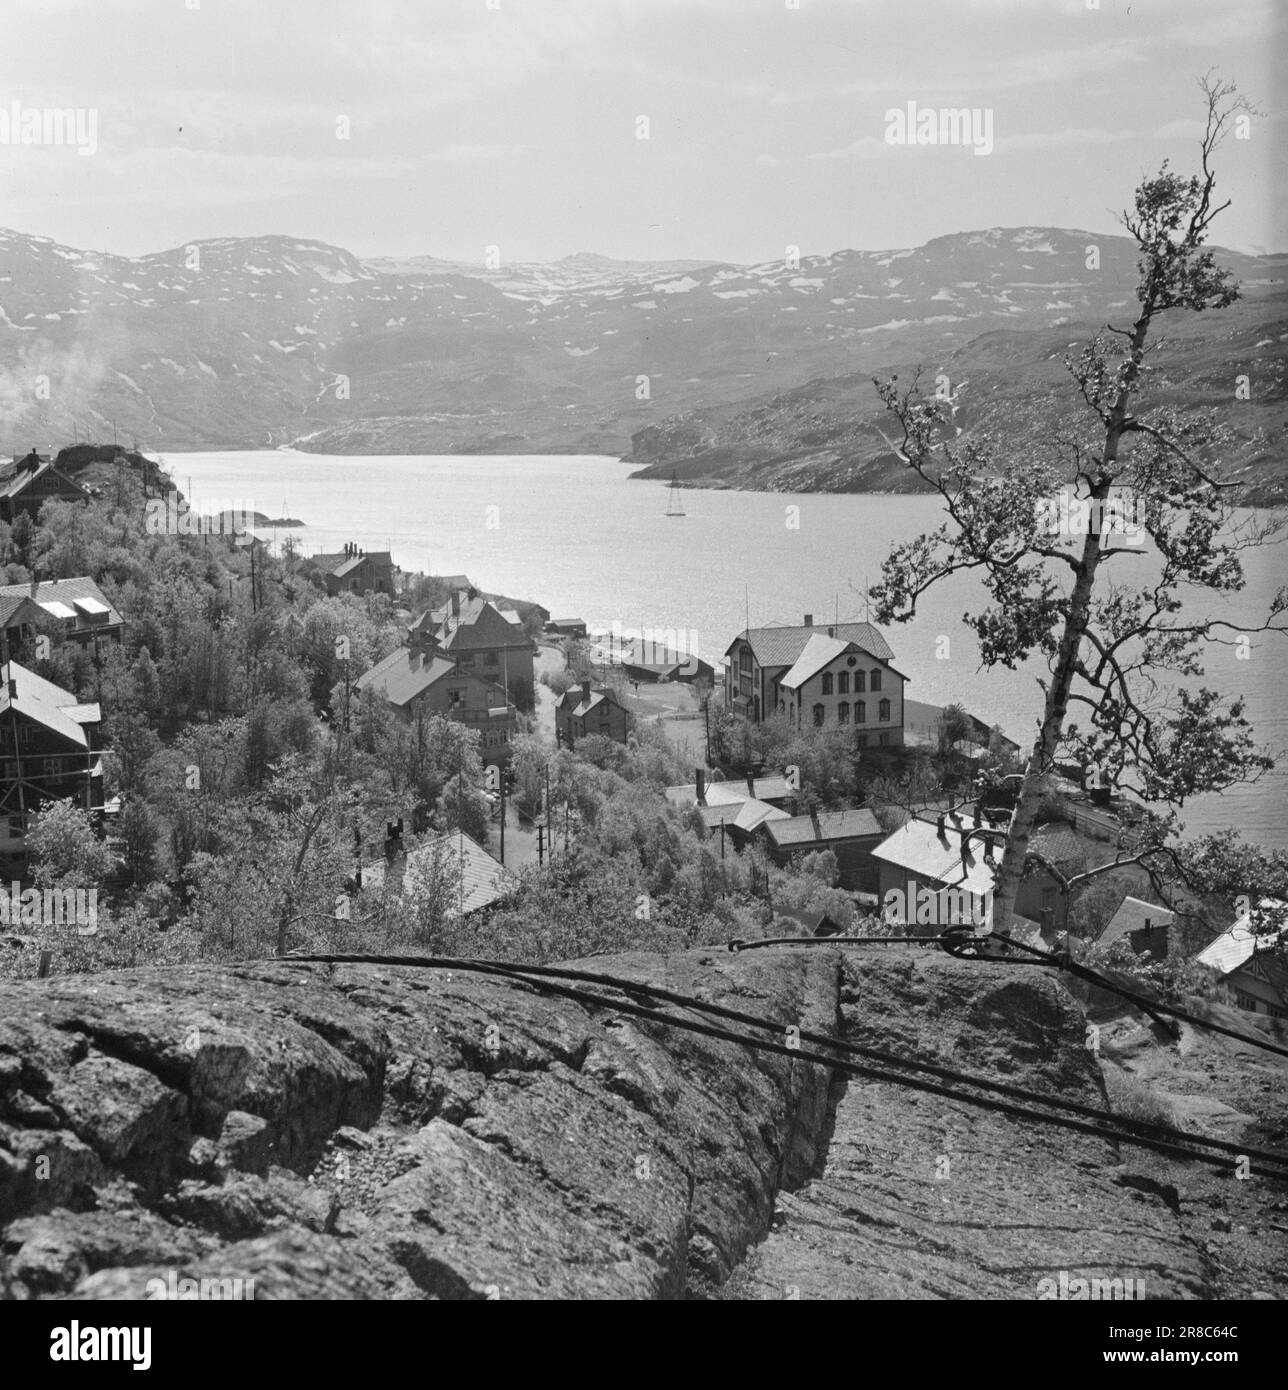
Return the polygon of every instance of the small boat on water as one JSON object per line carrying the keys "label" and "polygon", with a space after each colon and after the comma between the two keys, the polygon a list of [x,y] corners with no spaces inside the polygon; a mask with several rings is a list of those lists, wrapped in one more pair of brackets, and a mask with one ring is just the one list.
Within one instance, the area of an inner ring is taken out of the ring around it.
{"label": "small boat on water", "polygon": [[685,513],[681,504],[677,473],[674,470],[668,496],[668,503],[665,515],[669,517],[684,517]]}

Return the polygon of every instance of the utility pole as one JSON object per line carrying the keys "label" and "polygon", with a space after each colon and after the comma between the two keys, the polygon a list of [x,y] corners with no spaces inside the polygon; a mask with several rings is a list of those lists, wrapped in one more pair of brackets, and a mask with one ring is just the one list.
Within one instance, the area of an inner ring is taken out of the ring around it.
{"label": "utility pole", "polygon": [[550,833],[548,848],[551,860],[553,862],[553,813],[551,801],[549,770],[549,761],[547,760],[545,767],[545,821]]}
{"label": "utility pole", "polygon": [[507,806],[507,793],[510,774],[509,769],[503,767],[501,771],[500,784],[500,862],[504,867],[505,859],[505,837]]}
{"label": "utility pole", "polygon": [[545,827],[539,820],[536,827],[538,838],[538,860],[539,868],[543,867],[544,863],[544,833]]}

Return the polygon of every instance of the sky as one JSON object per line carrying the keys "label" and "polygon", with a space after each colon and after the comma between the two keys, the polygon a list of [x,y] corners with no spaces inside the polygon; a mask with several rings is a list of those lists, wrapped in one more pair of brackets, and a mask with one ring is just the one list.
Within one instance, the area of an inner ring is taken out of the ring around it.
{"label": "sky", "polygon": [[[1213,227],[1213,242],[1244,251],[1288,251],[1282,62],[1288,6],[1279,0],[359,0],[0,0],[0,224],[75,246],[135,256],[212,237],[282,234],[331,242],[362,256],[432,256],[481,263],[492,246],[504,261],[551,260],[584,250],[626,259],[772,260],[794,245],[805,255],[920,245],[934,236],[991,226],[1046,225],[1112,233],[1138,179],[1168,159],[1182,173],[1195,168],[1203,105],[1197,82],[1209,68],[1235,83],[1261,113],[1218,154],[1218,192],[1234,201]],[[993,146],[888,144],[888,111],[970,108]],[[10,142],[12,115],[49,108],[78,110],[95,148]]]}

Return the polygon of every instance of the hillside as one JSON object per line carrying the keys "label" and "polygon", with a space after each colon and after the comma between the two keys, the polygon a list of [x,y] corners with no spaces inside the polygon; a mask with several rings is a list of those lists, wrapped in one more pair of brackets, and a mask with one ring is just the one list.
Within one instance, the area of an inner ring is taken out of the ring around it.
{"label": "hillside", "polygon": [[[1276,1297],[1285,1291],[1284,1182],[1237,1182],[1218,1168],[989,1109],[969,1094],[939,1095],[686,1031],[616,1004],[578,1001],[468,971],[275,960],[220,967],[152,968],[2,985],[0,989],[0,1298],[141,1299],[152,1279],[250,1280],[254,1299],[1040,1298],[1044,1278],[1144,1279],[1148,1299]],[[650,992],[664,988],[832,1038],[837,1036],[1109,1111],[1100,1068],[1084,1044],[1085,1015],[1054,976],[907,952],[843,952],[634,953],[581,964],[632,981],[637,1008],[666,1008]],[[1262,1072],[1280,1085],[1264,1101],[1280,1143],[1283,1065]]]}
{"label": "hillside", "polygon": [[[898,492],[923,490],[924,486],[895,456],[887,440],[892,428],[871,379],[894,373],[908,381],[919,366],[927,394],[941,372],[960,395],[954,419],[966,437],[989,437],[1013,456],[1053,459],[1058,441],[1084,436],[1091,417],[1063,363],[1066,352],[1076,353],[1099,325],[1086,322],[1047,329],[996,329],[922,362],[887,362],[872,371],[827,378],[724,406],[687,412],[635,433],[630,458],[645,465],[636,478],[667,478],[676,473],[684,485],[776,491]],[[1167,326],[1165,347],[1151,362],[1153,374],[1147,385],[1148,405],[1166,405],[1187,414],[1214,410],[1231,431],[1231,441],[1222,458],[1224,478],[1246,486],[1248,503],[1279,506],[1288,501],[1288,470],[1283,467],[1288,436],[1288,294],[1278,290],[1261,298]],[[1249,376],[1251,399],[1234,401],[1234,377]]]}
{"label": "hillside", "polygon": [[[585,252],[548,265],[504,265],[494,271],[425,257],[363,261],[338,247],[284,236],[209,240],[134,259],[83,251],[12,231],[0,231],[0,417],[14,452],[74,436],[117,436],[145,450],[294,446],[324,452],[603,452],[630,457],[724,486],[825,489],[890,486],[892,475],[866,418],[875,402],[867,378],[887,366],[920,362],[970,378],[977,402],[981,371],[994,370],[999,407],[1056,386],[1059,366],[1049,356],[1086,328],[1129,308],[1135,280],[1135,250],[1129,239],[1042,228],[994,229],[937,238],[918,249],[799,257],[755,265],[617,262]],[[1184,355],[1168,366],[1187,390],[1191,377],[1219,400],[1251,351],[1255,412],[1239,464],[1273,490],[1282,383],[1285,258],[1221,254],[1243,283],[1246,301],[1196,331],[1177,322]],[[1086,268],[1090,245],[1099,247],[1099,268]]]}

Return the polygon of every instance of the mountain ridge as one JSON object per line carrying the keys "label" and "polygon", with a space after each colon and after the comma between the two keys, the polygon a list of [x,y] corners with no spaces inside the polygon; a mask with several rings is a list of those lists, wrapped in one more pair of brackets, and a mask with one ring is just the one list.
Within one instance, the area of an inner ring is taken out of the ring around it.
{"label": "mountain ridge", "polygon": [[[819,490],[893,485],[844,410],[797,422],[770,403],[813,382],[861,384],[888,367],[972,372],[961,351],[987,352],[992,331],[1036,335],[1007,339],[1010,370],[1030,381],[1044,375],[1046,332],[1080,333],[1130,309],[1138,255],[1132,240],[1053,227],[993,228],[937,236],[918,248],[795,256],[751,265],[695,261],[633,262],[582,251],[554,262],[470,266],[434,258],[366,259],[320,240],[282,235],[207,239],[131,259],[0,229],[0,414],[14,451],[115,434],[147,450],[293,446],[328,453],[606,453],[715,485]],[[1227,353],[1254,350],[1254,416],[1236,460],[1265,500],[1282,499],[1285,486],[1271,462],[1282,428],[1284,298],[1288,257],[1217,252],[1244,285],[1245,300],[1222,316],[1204,315]],[[1179,379],[1201,378],[1209,396],[1238,369],[1184,328]],[[775,418],[760,434],[732,418],[758,409]],[[829,430],[846,446],[827,451]]]}

